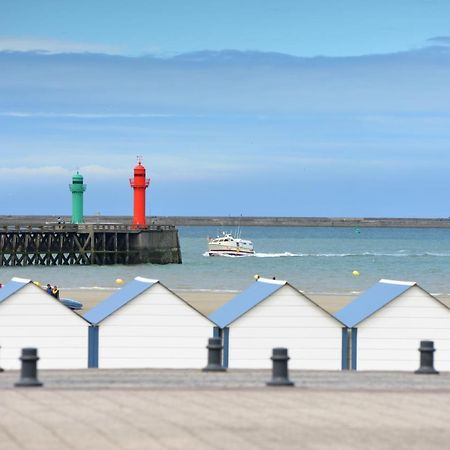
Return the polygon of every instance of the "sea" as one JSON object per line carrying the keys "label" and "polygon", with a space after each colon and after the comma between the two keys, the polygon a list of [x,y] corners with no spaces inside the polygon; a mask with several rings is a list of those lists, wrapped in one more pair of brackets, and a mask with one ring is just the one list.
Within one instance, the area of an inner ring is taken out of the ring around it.
{"label": "sea", "polygon": [[420,228],[372,228],[280,227],[242,227],[240,231],[242,237],[253,241],[256,253],[252,256],[238,257],[207,256],[207,236],[214,237],[225,231],[235,233],[239,230],[213,227],[186,226],[179,229],[183,263],[166,265],[144,264],[140,265],[86,266],[48,266],[2,267],[0,271],[0,282],[5,283],[14,276],[57,285],[63,289],[106,289],[117,288],[116,279],[122,279],[126,282],[140,276],[159,280],[168,287],[179,292],[187,291],[237,292],[252,284],[255,275],[285,280],[304,292],[320,294],[356,294],[363,291],[382,278],[415,281],[428,291],[436,295],[450,295],[450,229]]}

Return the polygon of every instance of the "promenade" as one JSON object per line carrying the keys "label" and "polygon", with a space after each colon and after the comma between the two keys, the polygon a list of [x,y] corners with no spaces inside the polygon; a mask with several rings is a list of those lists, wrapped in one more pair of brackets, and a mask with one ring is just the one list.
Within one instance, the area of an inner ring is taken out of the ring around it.
{"label": "promenade", "polygon": [[292,388],[276,388],[264,386],[271,376],[270,371],[232,370],[226,373],[204,373],[194,370],[97,370],[39,371],[39,378],[44,384],[44,388],[13,388],[20,372],[11,371],[0,374],[0,450],[28,449],[191,449],[430,449],[447,448],[450,438],[450,373],[435,376],[416,375],[409,373],[291,371],[290,377],[297,385]]}

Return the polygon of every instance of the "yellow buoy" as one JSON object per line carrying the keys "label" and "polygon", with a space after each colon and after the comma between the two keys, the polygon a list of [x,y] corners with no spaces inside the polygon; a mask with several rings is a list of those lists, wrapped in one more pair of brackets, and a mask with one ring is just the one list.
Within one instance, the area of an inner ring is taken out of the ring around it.
{"label": "yellow buoy", "polygon": [[360,274],[360,272],[356,270],[355,269],[352,273],[353,276],[358,277]]}
{"label": "yellow buoy", "polygon": [[121,285],[124,283],[124,280],[120,278],[117,278],[115,281],[116,284]]}

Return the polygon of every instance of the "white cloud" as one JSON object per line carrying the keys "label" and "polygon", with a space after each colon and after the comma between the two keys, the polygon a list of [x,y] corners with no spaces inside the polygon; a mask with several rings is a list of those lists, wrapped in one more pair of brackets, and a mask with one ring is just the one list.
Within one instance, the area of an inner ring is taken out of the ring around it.
{"label": "white cloud", "polygon": [[132,173],[129,168],[125,169],[105,167],[98,165],[88,165],[84,166],[80,166],[74,170],[59,166],[47,166],[25,167],[0,167],[0,176],[2,180],[7,179],[37,178],[42,179],[50,177],[53,178],[66,178],[68,181],[77,169],[84,177],[97,178],[101,178],[114,176],[123,177],[129,177],[130,173]]}
{"label": "white cloud", "polygon": [[129,168],[123,169],[116,168],[106,167],[99,165],[88,165],[79,167],[79,172],[86,177],[124,177],[128,177],[133,173]]}
{"label": "white cloud", "polygon": [[10,178],[14,179],[17,177],[66,177],[70,176],[72,172],[67,169],[60,166],[44,166],[40,167],[0,167],[0,175],[2,179]]}
{"label": "white cloud", "polygon": [[61,53],[82,53],[86,52],[91,53],[98,53],[114,55],[121,55],[125,53],[123,48],[119,47],[95,43],[66,41],[28,37],[22,38],[0,37],[0,51],[16,51],[20,52],[35,51],[52,54]]}

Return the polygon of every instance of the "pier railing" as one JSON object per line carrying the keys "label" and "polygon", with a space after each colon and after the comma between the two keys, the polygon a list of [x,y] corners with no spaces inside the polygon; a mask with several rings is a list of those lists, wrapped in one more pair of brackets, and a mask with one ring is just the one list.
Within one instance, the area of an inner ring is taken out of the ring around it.
{"label": "pier railing", "polygon": [[100,231],[105,232],[138,232],[142,230],[158,231],[175,229],[175,225],[153,225],[139,226],[127,224],[112,224],[104,223],[82,224],[60,223],[46,223],[41,225],[31,224],[12,224],[0,225],[0,231],[7,232],[15,231],[19,232],[68,232],[87,233]]}

